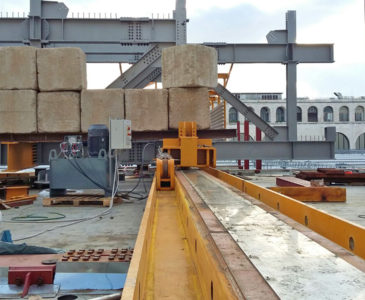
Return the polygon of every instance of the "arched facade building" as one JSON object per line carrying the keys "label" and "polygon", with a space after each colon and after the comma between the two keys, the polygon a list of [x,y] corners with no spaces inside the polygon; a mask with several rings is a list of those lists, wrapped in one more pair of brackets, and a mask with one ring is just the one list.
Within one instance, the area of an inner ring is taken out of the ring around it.
{"label": "arched facade building", "polygon": [[[335,98],[321,99],[298,98],[297,104],[298,140],[324,140],[324,127],[335,126],[337,134],[336,146],[336,150],[340,151],[353,150],[365,150],[365,97],[357,98],[350,97],[342,99]],[[254,112],[273,126],[285,126],[287,117],[286,114],[286,100],[282,98],[282,93],[256,93],[252,94],[248,93],[240,93],[234,95],[237,97],[254,111]],[[234,108],[227,104],[227,128],[236,128],[238,119],[243,125],[244,117],[236,112]],[[250,124],[250,136],[255,138],[255,127]]]}

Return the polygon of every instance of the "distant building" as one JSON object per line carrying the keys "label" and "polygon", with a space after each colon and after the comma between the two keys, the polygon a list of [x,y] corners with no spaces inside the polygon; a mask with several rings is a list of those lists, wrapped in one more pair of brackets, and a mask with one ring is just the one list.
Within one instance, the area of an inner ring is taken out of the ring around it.
{"label": "distant building", "polygon": [[[336,146],[336,151],[357,150],[365,150],[365,116],[364,112],[365,102],[365,97],[358,98],[348,97],[344,97],[338,92],[335,98],[320,99],[298,98],[297,105],[298,140],[324,140],[324,128],[330,126],[335,126],[337,131]],[[258,115],[273,126],[286,126],[286,100],[282,98],[282,93],[236,93],[235,96],[247,105]],[[243,124],[244,118],[242,115],[237,113],[236,109],[227,104],[226,108],[227,124],[227,128],[236,128],[238,119]],[[255,139],[255,127],[250,124],[250,139]],[[241,131],[243,131],[243,125]]]}

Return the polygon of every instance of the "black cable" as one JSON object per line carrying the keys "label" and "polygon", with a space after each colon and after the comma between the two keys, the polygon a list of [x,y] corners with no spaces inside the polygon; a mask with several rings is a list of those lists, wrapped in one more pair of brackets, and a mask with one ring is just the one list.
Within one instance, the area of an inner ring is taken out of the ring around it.
{"label": "black cable", "polygon": [[[155,145],[155,143],[147,143],[144,147],[142,151],[142,159],[141,168],[138,181],[137,183],[131,190],[124,194],[121,195],[125,197],[127,197],[125,196],[139,200],[143,200],[147,198],[148,196],[147,190],[145,184],[143,176],[144,162],[144,157],[146,148],[150,145]],[[140,193],[134,192],[139,185],[142,180],[144,190],[146,194],[142,194]],[[129,196],[131,195],[129,194],[135,194],[141,196],[139,197]]]}
{"label": "black cable", "polygon": [[359,218],[365,218],[365,215],[358,215]]}
{"label": "black cable", "polygon": [[[141,168],[138,181],[137,182],[135,186],[130,190],[124,193],[122,192],[117,194],[120,195],[126,198],[126,197],[135,199],[139,200],[143,200],[147,198],[148,196],[147,189],[144,180],[144,176],[143,172],[144,166],[144,157],[146,148],[150,145],[155,145],[155,143],[147,143],[144,147],[142,151],[142,159]],[[77,159],[74,159],[74,163],[73,164],[73,159],[68,159],[70,163],[74,168],[77,171],[87,179],[89,180],[101,189],[102,189],[108,192],[113,192],[109,189],[111,188],[105,187],[103,186],[88,175],[82,168],[77,161]],[[142,182],[144,190],[146,194],[138,193],[139,192],[134,192],[140,184]],[[132,196],[133,194],[138,196],[139,197],[133,196]]]}

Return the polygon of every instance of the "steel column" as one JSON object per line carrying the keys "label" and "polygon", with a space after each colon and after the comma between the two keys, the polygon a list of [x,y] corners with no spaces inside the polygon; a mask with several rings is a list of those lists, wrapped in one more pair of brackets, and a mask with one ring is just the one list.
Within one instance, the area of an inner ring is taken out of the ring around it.
{"label": "steel column", "polygon": [[[240,128],[240,121],[237,121],[237,140],[240,141],[241,141],[240,135],[241,137]],[[238,162],[238,169],[242,169],[241,159],[239,159]]]}
{"label": "steel column", "polygon": [[[259,142],[260,142],[262,137],[261,135],[261,131],[260,129],[256,127],[256,141]],[[256,170],[261,170],[262,168],[262,160],[256,160]]]}
{"label": "steel column", "polygon": [[297,141],[297,116],[296,112],[297,106],[297,66],[295,62],[291,62],[286,65],[286,78],[287,82],[286,83],[286,114],[288,131],[288,135],[287,139],[290,141]]}
{"label": "steel column", "polygon": [[[244,140],[245,142],[249,141],[249,122],[250,121],[246,120],[244,122]],[[244,169],[247,170],[249,169],[249,160],[245,159],[244,162]]]}
{"label": "steel column", "polygon": [[174,12],[174,17],[176,21],[176,45],[179,45],[186,44],[187,38],[186,24],[188,20],[187,21],[186,14],[186,0],[176,0],[176,9]]}

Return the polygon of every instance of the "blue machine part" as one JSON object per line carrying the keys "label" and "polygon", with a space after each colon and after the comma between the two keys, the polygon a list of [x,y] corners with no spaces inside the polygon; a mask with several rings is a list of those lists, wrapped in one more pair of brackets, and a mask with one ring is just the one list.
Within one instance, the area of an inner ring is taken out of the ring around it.
{"label": "blue machine part", "polygon": [[61,291],[94,290],[119,290],[123,288],[125,283],[127,273],[122,274],[114,273],[56,273],[55,277],[54,284],[59,285]]}

